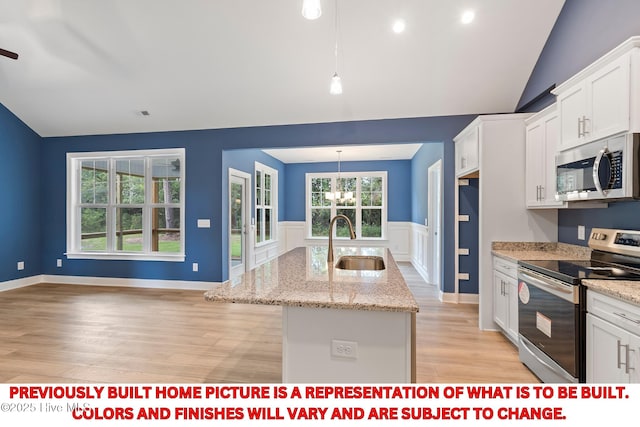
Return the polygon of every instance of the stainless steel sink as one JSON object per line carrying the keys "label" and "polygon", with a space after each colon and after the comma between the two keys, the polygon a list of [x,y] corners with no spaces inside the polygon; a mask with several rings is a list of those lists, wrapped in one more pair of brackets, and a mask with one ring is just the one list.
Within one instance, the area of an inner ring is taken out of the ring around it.
{"label": "stainless steel sink", "polygon": [[383,270],[386,268],[383,257],[377,256],[363,256],[353,255],[351,256],[341,256],[336,263],[335,267],[339,269],[350,270]]}

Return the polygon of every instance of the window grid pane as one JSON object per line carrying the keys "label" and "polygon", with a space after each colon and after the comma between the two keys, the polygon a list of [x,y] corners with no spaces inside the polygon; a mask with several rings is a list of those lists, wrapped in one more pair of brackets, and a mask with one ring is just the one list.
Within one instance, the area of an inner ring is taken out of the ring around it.
{"label": "window grid pane", "polygon": [[107,229],[107,208],[80,208],[81,234],[80,248],[84,251],[106,251],[107,247],[106,231]]}
{"label": "window grid pane", "polygon": [[[157,156],[153,154],[117,156],[125,152],[114,152],[114,156],[91,159],[79,157],[73,160],[73,169],[79,176],[77,180],[71,180],[73,193],[77,195],[75,206],[69,218],[69,227],[80,230],[68,244],[70,252],[92,252],[149,254],[161,252],[168,254],[183,254],[181,202],[183,190],[181,164],[182,155]],[[145,195],[147,186],[152,189],[147,199]]]}
{"label": "window grid pane", "polygon": [[[355,174],[351,176],[347,174],[339,179],[335,177],[325,177],[308,173],[310,185],[307,191],[310,217],[308,221],[310,237],[327,237],[331,217],[338,214],[343,214],[350,218],[359,237],[372,238],[382,238],[384,234],[384,228],[386,224],[386,208],[384,204],[386,192],[386,174],[382,173],[362,174]],[[335,237],[349,237],[348,225],[345,221],[337,220],[335,227]],[[326,199],[325,191],[341,191],[342,198],[335,200]],[[353,191],[354,200],[347,200],[344,193]]]}

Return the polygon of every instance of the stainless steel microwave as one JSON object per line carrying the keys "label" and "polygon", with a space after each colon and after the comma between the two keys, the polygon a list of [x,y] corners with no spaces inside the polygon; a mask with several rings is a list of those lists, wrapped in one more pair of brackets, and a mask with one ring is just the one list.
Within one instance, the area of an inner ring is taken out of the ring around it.
{"label": "stainless steel microwave", "polygon": [[579,146],[562,152],[556,155],[556,200],[572,201],[587,200],[615,200],[640,198],[640,181],[639,158],[640,134],[632,134],[626,133]]}

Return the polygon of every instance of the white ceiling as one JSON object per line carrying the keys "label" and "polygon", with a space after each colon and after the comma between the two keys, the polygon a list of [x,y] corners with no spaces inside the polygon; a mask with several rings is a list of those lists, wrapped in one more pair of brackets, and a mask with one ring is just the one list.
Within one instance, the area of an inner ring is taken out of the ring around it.
{"label": "white ceiling", "polygon": [[[339,0],[339,70],[345,91],[340,97],[328,94],[329,80],[334,71],[334,2],[323,0],[323,16],[312,22],[301,17],[301,0],[0,0],[0,47],[20,54],[18,61],[0,57],[0,102],[42,137],[200,129],[503,112],[513,111],[564,2],[559,0]],[[406,19],[407,30],[398,36],[391,31],[392,20],[398,17]],[[471,25],[461,25],[460,15],[467,7],[475,9],[476,19]],[[149,117],[139,113],[147,109]]]}

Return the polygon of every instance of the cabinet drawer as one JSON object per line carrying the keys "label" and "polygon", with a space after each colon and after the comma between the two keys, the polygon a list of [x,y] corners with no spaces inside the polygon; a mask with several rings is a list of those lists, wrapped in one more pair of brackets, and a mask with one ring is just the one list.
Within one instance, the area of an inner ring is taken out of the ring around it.
{"label": "cabinet drawer", "polygon": [[512,278],[517,279],[517,264],[513,262],[500,257],[494,256],[493,265],[494,270],[496,270]]}
{"label": "cabinet drawer", "polygon": [[587,293],[587,311],[594,315],[610,322],[632,333],[640,335],[640,307],[608,296],[600,293],[588,290]]}

